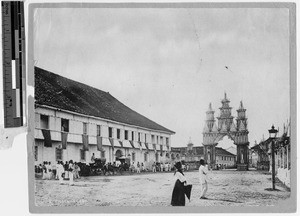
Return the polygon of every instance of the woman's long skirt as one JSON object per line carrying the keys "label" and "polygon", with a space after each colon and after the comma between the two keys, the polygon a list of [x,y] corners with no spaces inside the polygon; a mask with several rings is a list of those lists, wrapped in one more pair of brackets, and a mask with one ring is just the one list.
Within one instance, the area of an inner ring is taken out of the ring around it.
{"label": "woman's long skirt", "polygon": [[184,187],[184,183],[183,183],[178,180],[175,183],[172,195],[171,205],[174,206],[185,206],[185,200]]}

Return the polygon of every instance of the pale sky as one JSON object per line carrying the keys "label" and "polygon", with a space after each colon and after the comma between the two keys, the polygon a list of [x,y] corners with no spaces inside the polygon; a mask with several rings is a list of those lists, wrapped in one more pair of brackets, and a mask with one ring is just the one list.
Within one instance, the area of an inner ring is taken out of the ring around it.
{"label": "pale sky", "polygon": [[242,99],[247,114],[250,146],[252,146],[255,140],[260,141],[263,135],[268,139],[268,130],[272,124],[282,132],[283,124],[290,118],[289,51],[289,18],[288,9],[232,8],[201,8],[195,9],[177,8],[172,9],[126,8],[122,9],[114,8],[53,8],[35,10],[34,43],[34,55],[36,66],[111,93],[116,98],[129,107],[156,122],[176,132],[172,137],[172,146],[186,146],[190,136],[195,146],[202,145],[202,132],[205,121],[205,114],[211,101],[216,118],[219,114],[219,108],[225,92],[231,101],[232,115],[236,117],[236,112]]}

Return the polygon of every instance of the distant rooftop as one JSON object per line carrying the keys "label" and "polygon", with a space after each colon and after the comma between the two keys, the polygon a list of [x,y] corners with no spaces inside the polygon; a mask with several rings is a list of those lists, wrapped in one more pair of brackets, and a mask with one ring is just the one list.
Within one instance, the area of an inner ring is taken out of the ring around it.
{"label": "distant rooftop", "polygon": [[[216,147],[216,155],[231,156],[237,156],[220,147]],[[194,146],[193,149],[194,150],[196,155],[203,155],[204,153],[204,147],[202,146]],[[183,154],[187,153],[187,147],[171,147],[171,152],[173,148],[176,152],[179,152]]]}
{"label": "distant rooftop", "polygon": [[61,76],[43,69],[35,67],[35,105],[44,105],[81,114],[97,117],[130,125],[168,133],[174,134],[175,132],[162,126],[151,120],[131,109],[119,101],[107,92],[95,88],[87,85]]}

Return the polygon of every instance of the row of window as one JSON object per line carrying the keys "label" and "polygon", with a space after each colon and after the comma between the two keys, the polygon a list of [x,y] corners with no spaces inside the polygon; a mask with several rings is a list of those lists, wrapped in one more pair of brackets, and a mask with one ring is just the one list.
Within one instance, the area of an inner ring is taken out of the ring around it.
{"label": "row of window", "polygon": [[225,160],[232,161],[235,159],[233,157],[221,156],[221,160],[224,160],[227,161]]}
{"label": "row of window", "polygon": [[[49,116],[45,115],[41,115],[40,118],[40,125],[42,129],[49,129]],[[67,119],[61,119],[61,131],[65,132],[69,132],[69,120]],[[162,144],[163,142],[163,138],[164,137],[160,136],[151,135],[151,139],[151,143],[158,143]],[[124,138],[125,140],[129,140],[129,133],[131,133],[131,140],[134,141],[135,133],[134,131],[125,130],[124,133]],[[144,136],[144,142],[149,142],[150,140],[147,140],[147,134],[144,134],[140,132],[138,132],[138,141],[142,141],[142,136]],[[114,135],[114,131],[112,127],[108,127],[108,134],[109,138],[111,138],[115,137]],[[88,125],[87,123],[83,123],[83,134],[88,134]],[[117,139],[121,139],[121,129],[117,129],[116,132],[116,137]],[[97,125],[97,136],[101,136],[101,125]],[[170,138],[166,137],[166,144],[168,147],[169,143],[169,139]],[[156,140],[157,142],[154,141]]]}

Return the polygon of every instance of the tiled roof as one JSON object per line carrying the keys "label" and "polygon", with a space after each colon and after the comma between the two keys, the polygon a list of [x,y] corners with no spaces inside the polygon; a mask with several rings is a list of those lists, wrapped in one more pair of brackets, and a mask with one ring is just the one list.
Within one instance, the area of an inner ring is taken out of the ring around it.
{"label": "tiled roof", "polygon": [[144,128],[161,131],[169,133],[175,133],[138,113],[126,106],[108,93],[87,85],[61,76],[37,67],[35,67],[35,105],[45,105],[82,114],[101,118]]}
{"label": "tiled roof", "polygon": [[229,152],[222,148],[218,147],[216,147],[216,155],[231,156],[237,156]]}

